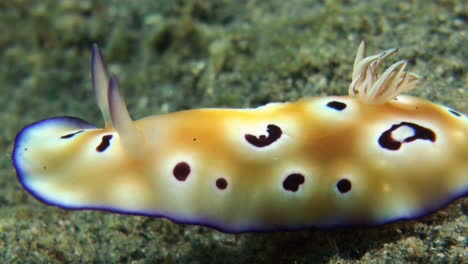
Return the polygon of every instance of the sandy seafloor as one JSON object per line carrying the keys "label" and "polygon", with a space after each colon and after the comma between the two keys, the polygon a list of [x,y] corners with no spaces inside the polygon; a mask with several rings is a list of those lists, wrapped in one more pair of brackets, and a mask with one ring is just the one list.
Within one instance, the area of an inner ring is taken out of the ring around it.
{"label": "sandy seafloor", "polygon": [[102,48],[111,72],[119,77],[129,110],[135,119],[154,114],[200,107],[254,107],[273,101],[295,100],[303,96],[346,94],[351,72],[354,54],[361,39],[368,41],[370,54],[400,46],[400,51],[392,60],[408,58],[412,71],[424,76],[426,82],[411,94],[455,108],[468,114],[468,42],[467,31],[468,6],[461,1],[369,1],[245,0],[141,1],[10,0],[0,2],[0,118],[1,122],[0,139],[0,263],[459,263],[468,262],[467,231],[468,198],[461,199],[436,213],[420,219],[365,229],[307,230],[292,232],[259,233],[234,235],[226,234],[204,227],[179,225],[163,219],[120,215],[103,212],[83,211],[67,211],[41,204],[21,188],[11,164],[11,151],[15,134],[26,124],[52,116],[76,116],[102,126],[101,116],[92,94],[89,69],[91,44],[96,41]]}

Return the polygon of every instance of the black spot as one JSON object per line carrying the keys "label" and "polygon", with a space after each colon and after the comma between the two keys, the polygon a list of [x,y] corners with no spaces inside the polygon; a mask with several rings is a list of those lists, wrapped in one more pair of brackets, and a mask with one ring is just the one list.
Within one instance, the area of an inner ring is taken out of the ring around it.
{"label": "black spot", "polygon": [[332,101],[328,103],[327,104],[326,106],[333,109],[340,111],[341,111],[347,107],[348,106],[344,103],[337,101]]}
{"label": "black spot", "polygon": [[180,162],[174,167],[173,172],[173,174],[175,178],[179,181],[185,181],[189,175],[191,171],[191,169],[188,163],[184,162]]}
{"label": "black spot", "polygon": [[293,174],[288,175],[284,181],[283,182],[283,188],[288,191],[294,192],[298,191],[300,185],[304,183],[305,181],[305,177],[301,174],[297,173],[293,173]]}
{"label": "black spot", "polygon": [[351,186],[351,182],[347,179],[342,179],[338,181],[336,185],[337,189],[340,193],[346,193],[351,190],[352,184]]}
{"label": "black spot", "polygon": [[267,146],[271,144],[280,138],[282,134],[282,132],[281,128],[275,125],[271,124],[270,123],[267,127],[267,131],[268,135],[269,136],[261,135],[259,137],[249,134],[245,134],[245,139],[251,144],[257,147],[263,147]]}
{"label": "black spot", "polygon": [[216,187],[221,190],[223,190],[227,188],[228,182],[227,183],[226,179],[222,178],[218,178],[216,181]]}
{"label": "black spot", "polygon": [[28,151],[28,148],[24,148],[24,151]]}
{"label": "black spot", "polygon": [[[407,122],[401,122],[400,124],[392,125],[390,129],[387,130],[379,137],[378,142],[381,147],[390,150],[397,150],[401,147],[402,143],[408,143],[418,139],[423,140],[428,140],[434,142],[436,141],[436,134],[431,130],[413,123]],[[392,138],[392,132],[403,126],[409,127],[414,131],[414,135],[406,138],[401,142]]]}
{"label": "black spot", "polygon": [[64,135],[59,138],[63,139],[66,139],[71,138],[76,135],[84,131],[85,130],[79,130],[81,131],[77,131],[69,134]]}
{"label": "black spot", "polygon": [[449,110],[450,113],[458,117],[461,117],[461,114],[453,110]]}
{"label": "black spot", "polygon": [[111,140],[113,136],[111,135],[106,135],[102,137],[102,140],[100,144],[96,147],[96,151],[101,152],[105,151],[110,145],[110,140]]}

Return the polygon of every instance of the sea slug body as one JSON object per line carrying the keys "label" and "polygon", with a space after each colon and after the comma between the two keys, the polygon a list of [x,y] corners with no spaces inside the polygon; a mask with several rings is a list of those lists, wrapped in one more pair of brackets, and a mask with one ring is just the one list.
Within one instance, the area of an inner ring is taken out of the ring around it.
{"label": "sea slug body", "polygon": [[68,209],[90,209],[167,218],[179,223],[206,225],[225,232],[288,230],[311,227],[326,228],[341,226],[370,226],[419,217],[436,211],[454,200],[468,195],[468,117],[461,112],[417,98],[400,94],[418,87],[419,76],[406,71],[406,61],[398,61],[382,73],[380,69],[383,61],[398,50],[391,49],[372,56],[365,56],[365,43],[362,42],[357,52],[348,96],[312,97],[300,99],[296,102],[276,103],[252,109],[197,109],[147,117],[133,122],[120,94],[118,79],[108,75],[98,46],[93,46],[92,67],[93,86],[105,123],[105,128],[98,128],[80,119],[72,117],[55,117],[36,122],[23,128],[17,135],[12,156],[18,178],[25,189],[44,203]]}

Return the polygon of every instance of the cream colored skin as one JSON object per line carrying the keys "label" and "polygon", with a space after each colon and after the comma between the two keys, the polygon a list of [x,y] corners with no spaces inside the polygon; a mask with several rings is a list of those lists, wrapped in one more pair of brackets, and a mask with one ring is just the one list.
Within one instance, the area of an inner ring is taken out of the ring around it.
{"label": "cream colored skin", "polygon": [[[104,67],[96,48],[93,63],[94,84],[98,100],[106,122],[105,129],[87,129],[65,140],[62,136],[82,130],[79,126],[46,123],[39,128],[23,129],[23,137],[17,139],[13,156],[20,180],[31,193],[46,203],[73,209],[88,208],[139,214],[164,216],[177,222],[203,224],[228,232],[240,232],[256,230],[292,229],[304,227],[325,227],[381,224],[393,221],[418,217],[438,209],[454,199],[466,195],[468,187],[468,119],[465,115],[421,99],[398,94],[416,87],[418,76],[405,71],[405,62],[397,62],[381,75],[379,69],[381,61],[397,50],[389,50],[376,56],[364,57],[365,44],[362,42],[357,54],[349,96],[335,97],[305,98],[293,103],[275,103],[253,109],[198,109],[148,117],[132,123],[119,92],[117,80],[112,77],[108,86]],[[266,129],[270,124],[280,128],[282,134],[266,146],[258,147],[245,138],[247,134],[257,137],[276,134]],[[390,150],[378,142],[386,131],[391,142],[414,138],[397,149]],[[184,181],[178,180],[173,169],[181,162],[188,164],[191,170]],[[296,191],[285,189],[283,182],[291,174],[303,176],[303,183],[295,183]],[[96,148],[102,144],[106,135],[112,135],[107,148],[100,153]],[[352,185],[344,191],[337,186],[341,179]],[[224,189],[216,183],[221,177],[227,183]],[[402,125],[391,131],[391,127],[402,123],[418,125]],[[432,131],[434,138],[427,138],[427,131]],[[426,132],[426,139],[416,133]],[[326,106],[333,101],[336,107]]]}

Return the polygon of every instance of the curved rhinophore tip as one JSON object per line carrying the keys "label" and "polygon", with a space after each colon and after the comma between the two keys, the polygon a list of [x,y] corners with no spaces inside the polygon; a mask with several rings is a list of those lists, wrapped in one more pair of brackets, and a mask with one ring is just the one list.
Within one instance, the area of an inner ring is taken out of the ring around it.
{"label": "curved rhinophore tip", "polygon": [[105,123],[105,127],[113,127],[118,134],[121,140],[121,144],[129,151],[136,151],[141,142],[141,135],[135,127],[119,91],[119,84],[117,79],[114,75],[109,79],[103,58],[97,44],[93,44],[92,53],[92,80],[97,102],[102,113]]}
{"label": "curved rhinophore tip", "polygon": [[129,114],[125,103],[120,94],[119,87],[119,82],[115,76],[111,76],[109,81],[108,102],[109,107],[110,111],[110,115],[112,126],[116,131],[120,137],[120,141],[123,147],[128,151],[135,155],[133,156],[138,158],[141,151],[142,137],[140,133],[135,126]]}
{"label": "curved rhinophore tip", "polygon": [[92,51],[92,62],[91,66],[92,72],[92,80],[93,88],[97,101],[105,122],[105,126],[108,127],[111,121],[110,119],[110,115],[108,101],[108,77],[106,67],[101,53],[97,44],[93,44]]}

